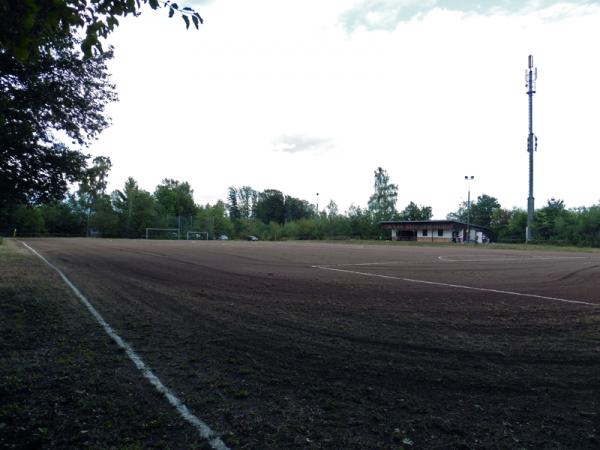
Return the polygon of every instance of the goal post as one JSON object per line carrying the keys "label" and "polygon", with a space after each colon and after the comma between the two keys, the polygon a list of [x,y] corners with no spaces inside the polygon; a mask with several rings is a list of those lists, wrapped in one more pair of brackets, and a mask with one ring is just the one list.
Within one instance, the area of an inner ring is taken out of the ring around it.
{"label": "goal post", "polygon": [[186,236],[186,240],[208,240],[209,238],[209,233],[205,231],[198,231],[190,230],[192,231],[187,231]]}
{"label": "goal post", "polygon": [[176,228],[145,228],[145,239],[180,239],[180,230]]}

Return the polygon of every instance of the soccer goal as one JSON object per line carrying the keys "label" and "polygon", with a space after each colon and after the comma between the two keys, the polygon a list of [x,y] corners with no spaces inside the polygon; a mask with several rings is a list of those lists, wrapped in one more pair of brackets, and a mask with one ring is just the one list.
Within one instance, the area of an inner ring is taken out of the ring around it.
{"label": "soccer goal", "polygon": [[146,228],[145,231],[146,231],[145,238],[148,239],[179,239],[180,237],[179,229],[169,228]]}
{"label": "soccer goal", "polygon": [[204,231],[187,231],[186,235],[186,239],[189,240],[207,240],[209,239],[208,235],[209,236],[208,232]]}

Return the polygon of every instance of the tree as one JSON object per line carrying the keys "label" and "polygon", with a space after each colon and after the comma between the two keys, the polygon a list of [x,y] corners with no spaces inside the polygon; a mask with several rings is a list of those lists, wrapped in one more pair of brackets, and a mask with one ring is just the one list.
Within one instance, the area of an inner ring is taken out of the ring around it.
{"label": "tree", "polygon": [[349,224],[349,233],[350,237],[357,237],[363,239],[373,238],[379,234],[380,230],[377,222],[373,220],[373,215],[368,209],[364,209],[351,204],[347,212]]}
{"label": "tree", "polygon": [[[112,164],[109,157],[100,156],[93,159],[93,165],[86,170],[80,182],[79,188],[75,196],[73,196],[73,203],[79,212],[82,221],[85,225],[85,232],[89,237],[90,231],[90,219],[99,202],[110,203],[106,193],[107,177]],[[104,205],[102,210],[106,211],[106,205]]]}
{"label": "tree", "polygon": [[467,202],[461,202],[457,211],[451,212],[447,214],[447,220],[452,220],[462,222],[467,222]]}
{"label": "tree", "polygon": [[432,207],[428,206],[424,206],[418,207],[415,203],[411,201],[400,214],[400,219],[403,220],[413,221],[426,220],[430,220],[432,216]]}
{"label": "tree", "polygon": [[52,51],[41,53],[35,61],[20,62],[0,47],[0,159],[3,163],[0,167],[0,196],[4,204],[24,202],[30,204],[35,204],[62,200],[69,183],[81,180],[84,175],[87,156],[80,151],[68,148],[55,133],[60,130],[76,145],[85,146],[101,132],[109,123],[104,114],[105,105],[117,98],[107,73],[106,62],[113,56],[111,51],[83,61],[73,48],[74,39],[70,38],[55,39]]}
{"label": "tree", "polygon": [[133,237],[136,238],[144,236],[145,230],[146,228],[154,226],[157,217],[156,206],[156,202],[153,196],[147,191],[140,189],[138,189],[135,193],[129,233],[129,237]]}
{"label": "tree", "polygon": [[81,232],[81,227],[80,218],[66,202],[65,201],[42,205],[38,208],[42,215],[47,233],[54,235],[79,235]]}
{"label": "tree", "polygon": [[534,223],[534,229],[538,238],[544,240],[557,239],[556,226],[559,220],[568,214],[567,210],[565,208],[564,201],[551,198],[547,203],[547,205],[535,212]]}
{"label": "tree", "polygon": [[389,182],[389,177],[386,171],[379,166],[374,173],[374,194],[369,198],[368,205],[368,209],[373,215],[375,221],[390,220],[394,218],[397,214],[395,206],[397,201],[398,193],[398,186]]}
{"label": "tree", "polygon": [[312,208],[308,201],[299,199],[291,196],[285,196],[285,221],[296,221],[302,219],[311,217],[313,214]]}
{"label": "tree", "polygon": [[176,12],[180,14],[188,28],[191,22],[198,28],[203,21],[199,14],[189,7],[179,8],[177,4],[169,0],[112,0],[108,1],[96,0],[37,0],[17,1],[1,0],[0,5],[0,46],[20,60],[34,59],[41,53],[53,48],[55,37],[70,37],[84,33],[85,37],[81,43],[81,49],[87,58],[96,53],[102,53],[101,38],[105,38],[119,25],[119,18],[131,15],[136,16],[140,14],[142,4],[147,4],[153,9],[166,8],[171,18]]}
{"label": "tree", "polygon": [[485,194],[481,194],[476,201],[471,202],[470,209],[466,202],[462,202],[459,207],[458,211],[447,214],[447,220],[457,220],[463,222],[469,222],[473,224],[489,228],[492,226],[495,211],[502,207],[496,198]]}
{"label": "tree", "polygon": [[134,205],[136,204],[135,199],[137,193],[139,189],[136,181],[132,177],[128,177],[122,191],[116,190],[111,194],[113,207],[121,217],[121,221],[124,225],[125,236],[130,237],[131,235],[131,225]]}
{"label": "tree", "polygon": [[[94,230],[95,236],[110,237],[115,237],[120,236],[119,217],[115,210],[112,207],[111,201],[109,195],[102,195],[94,204],[94,210],[89,220],[89,230]],[[90,231],[88,231],[88,235],[90,235]]]}
{"label": "tree", "polygon": [[43,217],[40,210],[29,205],[22,204],[17,206],[12,215],[12,227],[17,230],[18,235],[22,236],[25,235],[30,235],[37,236],[45,233],[46,230]]}
{"label": "tree", "polygon": [[256,218],[267,224],[271,222],[282,224],[285,222],[285,201],[284,196],[281,191],[272,189],[267,189],[259,194],[257,202],[254,209]]}
{"label": "tree", "polygon": [[213,238],[222,234],[229,235],[233,232],[233,225],[226,213],[226,206],[224,202],[219,201],[214,205],[199,206],[195,218],[195,224],[194,228],[197,230],[207,231],[209,233],[209,237]]}
{"label": "tree", "polygon": [[258,192],[249,186],[243,186],[237,190],[238,200],[240,215],[242,219],[249,219],[254,217],[256,205],[258,201]]}
{"label": "tree", "polygon": [[491,228],[494,239],[500,242],[524,242],[525,238],[525,229],[527,222],[527,211],[520,209],[514,208],[511,210],[500,208],[494,210],[491,224]]}
{"label": "tree", "polygon": [[333,219],[339,215],[339,210],[338,206],[334,200],[330,200],[329,204],[326,206],[327,216],[329,219]]}
{"label": "tree", "polygon": [[234,187],[228,187],[228,205],[229,216],[231,220],[237,220],[241,218],[240,210],[238,204],[238,190]]}
{"label": "tree", "polygon": [[158,204],[159,212],[163,214],[175,216],[191,216],[195,214],[196,210],[196,206],[193,199],[193,191],[188,182],[181,182],[171,179],[164,179],[161,184],[157,186],[154,192],[154,196]]}
{"label": "tree", "polygon": [[133,238],[143,236],[146,227],[153,227],[156,217],[156,206],[155,201],[151,194],[144,190],[140,189],[135,179],[129,177],[124,185],[123,190],[114,190],[111,196],[113,209],[117,212],[119,219],[120,236]]}
{"label": "tree", "polygon": [[172,17],[178,11],[189,28],[190,21],[198,28],[202,18],[189,7],[180,8],[169,0],[34,0],[18,1],[0,0],[0,161],[0,217],[6,217],[8,209],[23,202],[31,205],[62,200],[69,183],[81,180],[84,175],[86,156],[78,149],[69,149],[55,133],[62,132],[76,145],[85,146],[109,124],[104,112],[106,104],[117,99],[113,85],[109,82],[106,63],[112,56],[112,50],[103,51],[99,38],[105,38],[118,24],[118,18],[140,13],[142,4],[148,4],[153,10],[164,6]]}
{"label": "tree", "polygon": [[577,239],[577,244],[586,245],[590,245],[596,247],[600,247],[600,204],[587,208],[581,208],[578,212],[579,217],[575,226],[577,231],[576,235]]}
{"label": "tree", "polygon": [[489,228],[491,227],[495,210],[499,209],[501,206],[496,198],[485,194],[478,196],[477,201],[471,205],[470,218],[471,218],[470,222],[477,225]]}

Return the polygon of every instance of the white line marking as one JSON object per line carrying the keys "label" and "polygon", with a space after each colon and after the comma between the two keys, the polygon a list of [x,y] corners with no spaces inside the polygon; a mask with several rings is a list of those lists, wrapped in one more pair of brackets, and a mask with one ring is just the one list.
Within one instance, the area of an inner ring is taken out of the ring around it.
{"label": "white line marking", "polygon": [[534,294],[529,294],[510,291],[506,291],[494,289],[476,287],[438,282],[399,277],[386,275],[368,273],[330,267],[313,265],[312,268],[349,273],[366,276],[397,280],[416,283],[441,286],[478,291],[498,293],[502,294],[526,297],[570,303],[587,305],[592,306],[600,306],[600,304],[584,301],[574,300],[545,296]]}
{"label": "white line marking", "polygon": [[325,264],[320,267],[336,267],[359,266],[381,265],[392,264],[406,264],[409,262],[405,261],[384,261],[382,262],[376,262],[356,263],[352,263],[330,264]]}
{"label": "white line marking", "polygon": [[190,423],[199,433],[202,438],[207,440],[212,449],[219,450],[230,450],[225,444],[206,423],[190,412],[186,405],[167,387],[163,384],[160,380],[134,351],[132,347],[117,334],[73,283],[66,277],[62,271],[52,264],[43,256],[27,244],[21,241],[22,244],[41,259],[49,266],[56,271],[111,338],[123,349],[131,360],[144,376],[158,391],[164,395],[171,405],[175,407],[183,419]]}
{"label": "white line marking", "polygon": [[587,257],[579,256],[571,256],[543,257],[536,257],[536,256],[524,258],[512,257],[487,258],[467,259],[451,259],[448,257],[442,256],[438,256],[438,260],[446,262],[481,262],[508,261],[516,261],[523,262],[541,260],[553,260],[576,259],[587,259]]}

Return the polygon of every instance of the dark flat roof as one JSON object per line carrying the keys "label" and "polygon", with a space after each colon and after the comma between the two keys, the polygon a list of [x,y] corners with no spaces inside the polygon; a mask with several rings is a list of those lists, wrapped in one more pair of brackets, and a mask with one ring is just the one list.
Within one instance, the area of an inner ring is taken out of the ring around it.
{"label": "dark flat roof", "polygon": [[412,225],[416,226],[435,225],[457,225],[467,227],[475,228],[485,230],[489,230],[489,228],[472,223],[468,224],[464,222],[452,220],[421,220],[417,221],[383,221],[379,222],[380,226],[385,224],[390,225]]}

